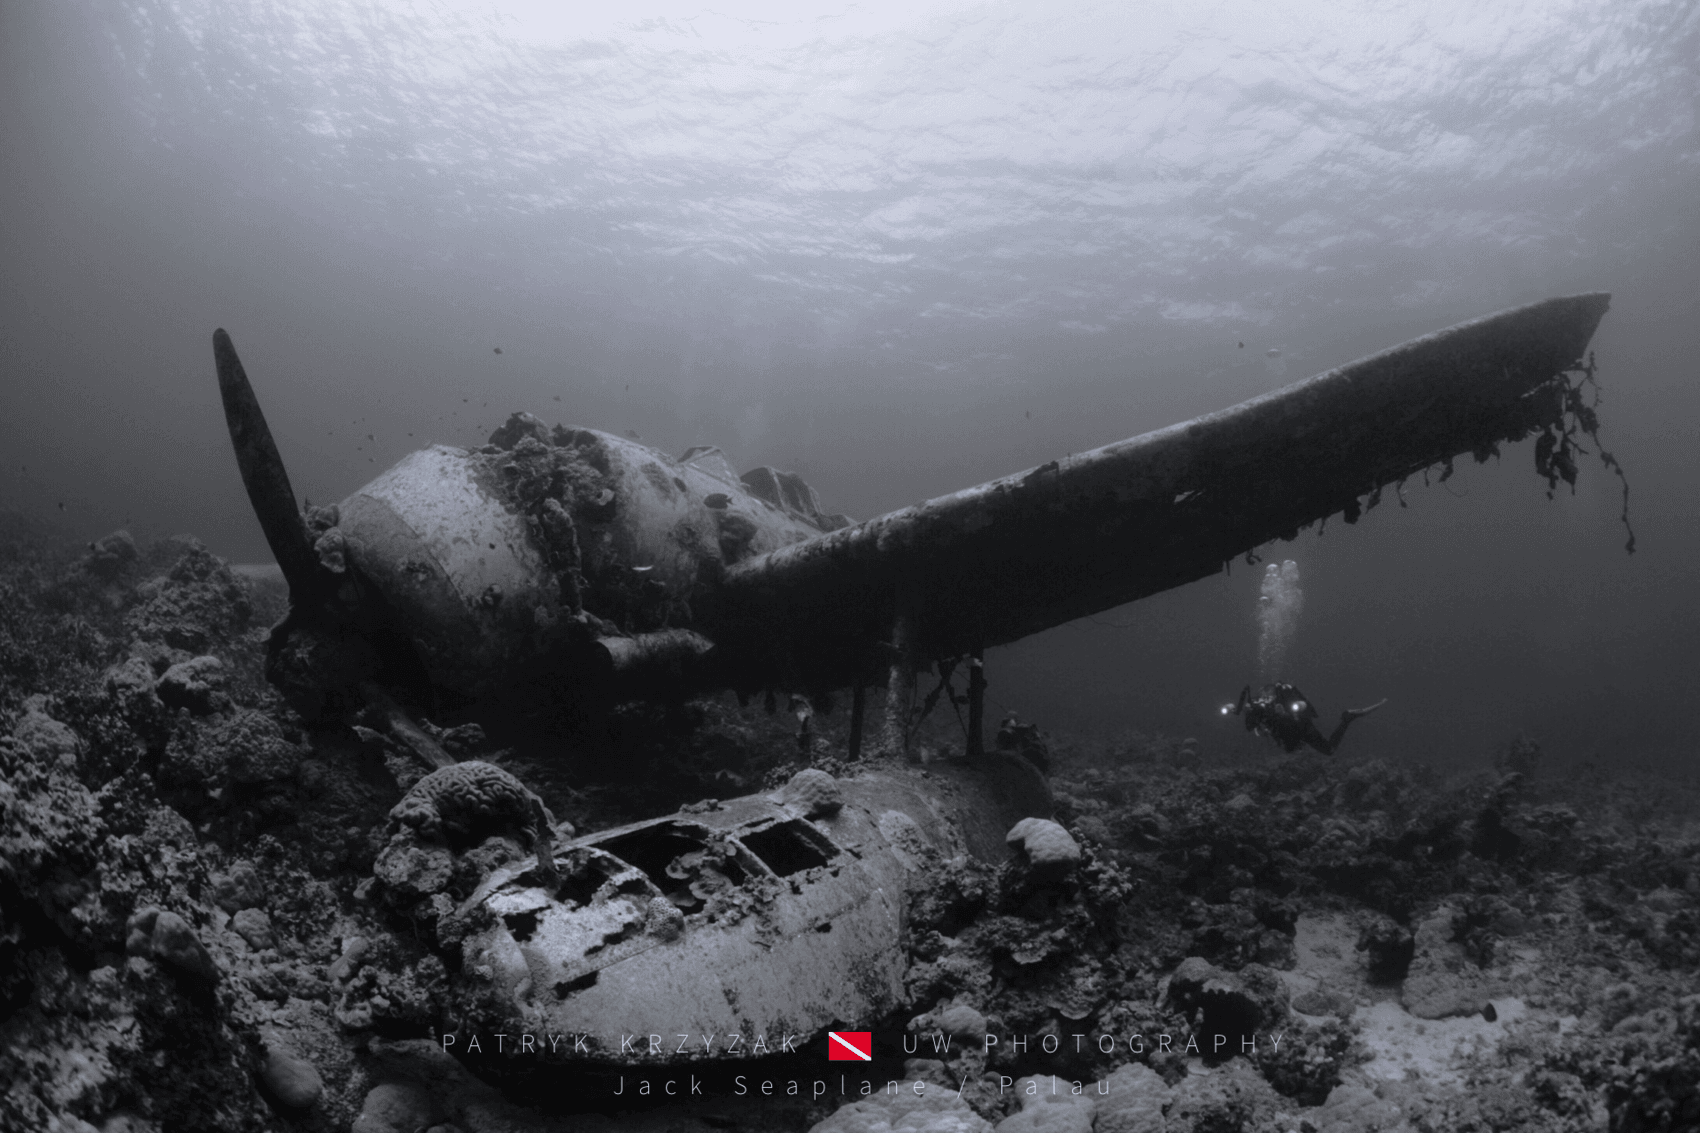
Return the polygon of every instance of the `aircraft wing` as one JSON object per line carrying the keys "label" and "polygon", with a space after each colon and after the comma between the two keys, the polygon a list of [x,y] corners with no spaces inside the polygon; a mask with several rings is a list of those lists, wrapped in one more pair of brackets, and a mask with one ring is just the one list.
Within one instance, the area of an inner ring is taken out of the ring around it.
{"label": "aircraft wing", "polygon": [[1562,420],[1567,371],[1579,364],[1611,296],[1592,293],[1533,303],[1454,326],[1205,416],[1052,462],[746,560],[729,568],[708,609],[716,641],[734,654],[777,656],[821,687],[841,687],[877,665],[869,647],[890,641],[900,612],[916,660],[950,657],[1000,644],[1213,574],[1233,558],[1339,512],[1351,523],[1382,488],[1467,453],[1482,456]]}

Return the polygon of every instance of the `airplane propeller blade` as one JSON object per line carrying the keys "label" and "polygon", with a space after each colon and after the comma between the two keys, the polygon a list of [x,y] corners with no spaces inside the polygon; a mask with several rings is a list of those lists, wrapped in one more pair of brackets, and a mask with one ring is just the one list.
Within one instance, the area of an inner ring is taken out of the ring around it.
{"label": "airplane propeller blade", "polygon": [[247,494],[271,549],[289,585],[292,602],[299,602],[315,588],[316,560],[284,466],[264,416],[228,333],[219,327],[213,337],[219,385],[230,437]]}

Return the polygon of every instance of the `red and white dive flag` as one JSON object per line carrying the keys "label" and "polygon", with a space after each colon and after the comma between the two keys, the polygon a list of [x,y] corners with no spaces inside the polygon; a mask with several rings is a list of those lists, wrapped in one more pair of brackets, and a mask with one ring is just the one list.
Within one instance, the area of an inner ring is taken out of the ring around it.
{"label": "red and white dive flag", "polygon": [[872,1061],[872,1039],[871,1032],[852,1032],[830,1031],[829,1035],[828,1048],[829,1060],[845,1060]]}

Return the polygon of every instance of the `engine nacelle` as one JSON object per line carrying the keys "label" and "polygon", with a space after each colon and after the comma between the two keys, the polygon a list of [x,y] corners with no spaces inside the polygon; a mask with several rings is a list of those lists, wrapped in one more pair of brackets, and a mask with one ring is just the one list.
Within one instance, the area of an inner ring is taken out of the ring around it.
{"label": "engine nacelle", "polygon": [[515,414],[483,447],[467,450],[439,444],[413,453],[335,507],[308,514],[321,569],[353,571],[363,604],[383,624],[391,641],[407,644],[434,689],[474,699],[525,683],[544,670],[600,680],[620,671],[701,661],[712,647],[693,617],[692,600],[736,562],[832,531],[849,520],[820,512],[813,491],[795,475],[759,468],[739,478],[718,448],[698,447],[675,459],[637,441],[594,430],[547,426],[529,414]]}

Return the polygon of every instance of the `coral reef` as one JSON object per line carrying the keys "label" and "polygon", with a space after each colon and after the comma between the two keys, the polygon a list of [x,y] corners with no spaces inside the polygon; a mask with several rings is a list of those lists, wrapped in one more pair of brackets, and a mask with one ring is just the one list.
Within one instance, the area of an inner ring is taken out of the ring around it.
{"label": "coral reef", "polygon": [[[381,734],[302,720],[263,679],[265,626],[282,613],[278,595],[186,539],[144,543],[119,535],[74,549],[14,524],[0,544],[0,1130],[394,1130],[481,1133],[623,1128],[1168,1133],[1214,1130],[1686,1130],[1700,1123],[1700,786],[1652,773],[1551,768],[1526,736],[1469,776],[1302,756],[1244,765],[1206,761],[1199,741],[1128,735],[1111,744],[1049,743],[1057,816],[1011,829],[1008,862],[934,861],[909,896],[906,1002],[893,1018],[869,1021],[901,1087],[871,1097],[690,1099],[607,1115],[611,1102],[550,1100],[549,1084],[491,1083],[432,1039],[455,1022],[456,906],[494,869],[530,853],[545,827],[553,838],[764,789],[799,815],[826,816],[843,804],[831,775],[847,775],[842,719],[818,718],[811,751],[799,753],[792,720],[715,701],[619,711],[581,746],[517,731],[494,738],[464,719],[421,724],[460,764],[431,774]],[[515,437],[513,492],[530,498],[527,437]],[[949,737],[922,734],[917,748],[941,759]]]}
{"label": "coral reef", "polygon": [[534,822],[532,807],[534,795],[511,774],[490,763],[473,760],[434,771],[416,783],[390,813],[390,828],[410,827],[419,837],[450,843],[469,843],[489,833],[531,831]]}

